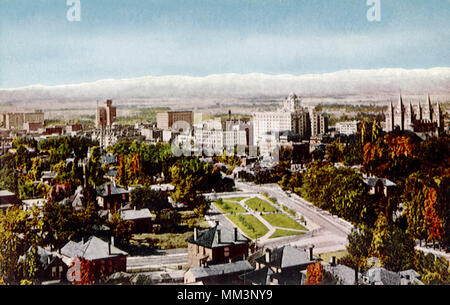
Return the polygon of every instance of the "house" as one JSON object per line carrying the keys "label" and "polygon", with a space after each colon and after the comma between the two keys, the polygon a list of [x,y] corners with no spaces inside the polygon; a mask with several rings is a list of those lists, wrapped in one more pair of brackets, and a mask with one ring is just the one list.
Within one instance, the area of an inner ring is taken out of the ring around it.
{"label": "house", "polygon": [[18,205],[22,202],[17,198],[16,194],[7,190],[0,190],[0,210],[5,210],[15,205]]}
{"label": "house", "polygon": [[[313,255],[313,247],[309,247],[308,249],[300,250],[288,245],[272,250],[267,248],[264,254],[255,259],[256,265],[256,270],[245,275],[245,279],[246,283],[251,283],[255,285],[299,285],[303,283],[305,279],[305,275],[301,272],[306,270],[308,266],[316,261]],[[242,275],[240,279],[244,279]]]}
{"label": "house", "polygon": [[155,220],[156,216],[152,214],[148,208],[137,210],[136,207],[133,209],[121,210],[120,214],[123,220],[133,222],[133,233],[151,232],[152,224]]}
{"label": "house", "polygon": [[78,258],[83,258],[86,260],[91,262],[94,276],[97,279],[110,275],[116,272],[126,271],[126,261],[128,253],[115,247],[114,243],[114,239],[112,236],[110,241],[106,242],[95,236],[91,236],[87,241],[83,240],[78,242],[69,241],[61,250],[62,260],[69,266]]}
{"label": "house", "polygon": [[38,209],[43,209],[43,208],[45,204],[48,200],[45,198],[36,198],[38,199],[33,199],[23,200],[23,207],[22,205],[23,210],[28,211],[26,210],[31,210],[35,207],[40,208]]}
{"label": "house", "polygon": [[359,283],[362,278],[362,275],[354,269],[344,265],[339,264],[337,265],[335,264],[325,265],[324,270],[327,271],[337,279],[337,284],[340,285],[355,285],[355,283]]}
{"label": "house", "polygon": [[210,265],[190,268],[184,275],[184,284],[191,284],[195,283],[200,282],[207,285],[216,285],[223,284],[228,285],[235,284],[243,284],[243,281],[238,277],[245,273],[249,272],[253,270],[253,268],[250,263],[246,260],[241,260],[234,262],[229,263],[214,265]]}
{"label": "house", "polygon": [[[66,279],[66,275],[68,267],[64,262],[61,257],[57,254],[47,250],[41,247],[37,247],[37,254],[39,258],[38,265],[38,270],[37,277],[42,281],[56,281],[54,280],[63,281]],[[20,262],[25,260],[25,256],[23,256],[19,259],[19,263]],[[28,251],[32,250],[30,248]]]}
{"label": "house", "polygon": [[420,280],[421,278],[420,274],[414,270],[412,269],[407,269],[409,270],[405,270],[398,273],[401,277],[401,285],[424,285],[422,281]]}
{"label": "house", "polygon": [[42,174],[40,181],[43,183],[50,185],[52,185],[52,184],[54,180],[57,176],[57,173],[52,171],[43,171]]}
{"label": "house", "polygon": [[370,177],[365,177],[364,176],[363,181],[369,188],[369,194],[374,195],[380,195],[389,198],[391,193],[396,185],[396,184],[388,179],[384,178]]}
{"label": "house", "polygon": [[97,193],[97,202],[100,207],[104,209],[112,209],[120,207],[120,205],[129,202],[129,190],[123,188],[117,187],[115,183],[105,183],[96,189]]}
{"label": "house", "polygon": [[216,225],[213,227],[198,233],[197,227],[194,230],[194,235],[187,239],[188,245],[188,267],[197,267],[216,264],[220,264],[245,259],[249,254],[249,247],[250,239],[239,233],[237,227],[232,230],[220,225],[218,221],[216,221]]}
{"label": "house", "polygon": [[373,267],[366,271],[366,273],[364,277],[363,278],[363,284],[370,285],[400,285],[401,283],[401,275],[395,272],[386,269],[382,267]]}

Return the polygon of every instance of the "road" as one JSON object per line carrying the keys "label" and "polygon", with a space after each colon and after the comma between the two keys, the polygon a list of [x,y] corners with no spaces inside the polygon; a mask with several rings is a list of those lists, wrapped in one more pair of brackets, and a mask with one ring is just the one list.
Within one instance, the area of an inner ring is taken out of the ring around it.
{"label": "road", "polygon": [[184,249],[179,249],[164,251],[160,251],[160,254],[156,255],[127,257],[127,272],[149,271],[153,269],[158,269],[166,267],[175,267],[187,264],[187,249],[183,248]]}

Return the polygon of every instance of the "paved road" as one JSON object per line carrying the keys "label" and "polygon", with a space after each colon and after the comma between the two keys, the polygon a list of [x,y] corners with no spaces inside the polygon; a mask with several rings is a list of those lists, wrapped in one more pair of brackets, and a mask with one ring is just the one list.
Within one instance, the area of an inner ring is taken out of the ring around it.
{"label": "paved road", "polygon": [[168,252],[162,251],[160,255],[142,256],[127,257],[127,272],[134,271],[147,271],[153,269],[164,267],[174,267],[187,264],[187,249],[176,249],[176,251]]}

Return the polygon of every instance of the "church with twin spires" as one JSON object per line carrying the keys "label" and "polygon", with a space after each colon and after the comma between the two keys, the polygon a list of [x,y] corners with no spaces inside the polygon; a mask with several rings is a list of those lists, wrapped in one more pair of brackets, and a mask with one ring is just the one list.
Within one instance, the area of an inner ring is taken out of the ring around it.
{"label": "church with twin spires", "polygon": [[444,126],[442,113],[439,102],[433,106],[429,95],[427,97],[427,101],[423,107],[420,102],[414,108],[410,101],[405,107],[402,96],[400,94],[397,106],[396,105],[395,109],[391,101],[386,114],[386,124],[385,131],[388,132],[392,131],[398,128],[403,131],[409,130],[417,133],[438,132],[442,132]]}

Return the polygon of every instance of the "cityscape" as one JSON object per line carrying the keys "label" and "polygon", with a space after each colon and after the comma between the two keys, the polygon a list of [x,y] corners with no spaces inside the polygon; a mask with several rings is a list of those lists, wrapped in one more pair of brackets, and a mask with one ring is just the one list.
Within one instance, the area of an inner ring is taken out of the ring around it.
{"label": "cityscape", "polygon": [[[424,51],[415,66],[400,63],[401,68],[390,68],[383,59],[380,63],[384,68],[369,65],[312,72],[268,70],[226,71],[196,75],[180,70],[180,76],[134,77],[112,73],[115,80],[85,71],[86,80],[60,78],[35,80],[39,72],[19,74],[7,60],[0,59],[0,285],[88,285],[229,286],[390,285],[450,285],[450,202],[449,198],[450,76],[448,44],[445,40],[443,47],[444,57]],[[393,18],[396,6],[383,1],[362,1],[362,24],[383,23],[384,18]],[[62,4],[64,27],[91,22],[93,8],[82,0]],[[439,31],[438,24],[448,25],[449,1],[431,1],[424,12],[437,15],[429,32]],[[269,1],[264,5],[242,0],[257,11],[302,3]],[[6,0],[0,7],[11,14],[22,9]],[[272,298],[272,291],[258,291],[253,298]],[[133,65],[119,60],[108,63],[131,69]],[[252,19],[247,23],[242,21],[243,31],[252,31]],[[7,19],[6,23],[19,32],[21,25]],[[160,3],[160,16],[173,11]],[[246,5],[234,1],[228,9],[234,10]],[[49,71],[37,63],[34,69],[48,75]],[[139,19],[132,2],[127,12]],[[215,17],[217,6],[204,2]],[[192,59],[192,65],[203,63],[200,56]],[[187,291],[177,299],[193,299]],[[387,12],[379,17],[377,3]],[[2,46],[0,52],[8,56],[8,46]],[[188,14],[204,22],[192,9]],[[207,301],[212,295],[197,295]],[[36,25],[46,27],[46,21],[39,21]],[[170,29],[176,24],[162,22]]]}

